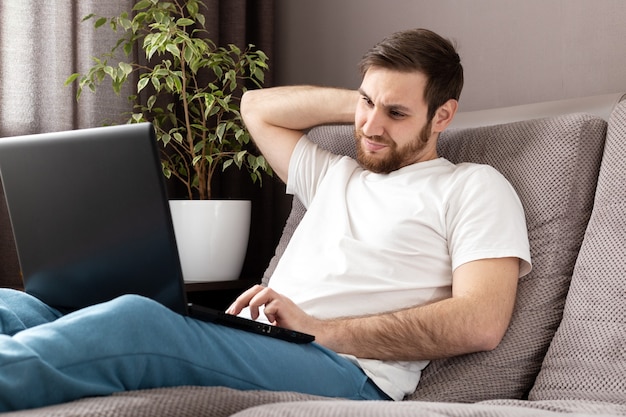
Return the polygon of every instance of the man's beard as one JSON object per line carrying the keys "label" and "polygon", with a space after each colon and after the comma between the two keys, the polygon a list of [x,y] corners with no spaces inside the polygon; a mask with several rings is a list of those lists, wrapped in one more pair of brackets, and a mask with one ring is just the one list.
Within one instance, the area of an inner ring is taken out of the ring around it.
{"label": "man's beard", "polygon": [[[363,168],[379,174],[388,174],[412,163],[415,159],[415,155],[421,152],[426,146],[430,137],[430,132],[431,124],[429,121],[422,129],[417,137],[412,141],[399,148],[396,142],[387,137],[377,136],[365,136],[360,128],[355,132],[357,156],[357,160]],[[378,158],[365,151],[362,144],[363,136],[373,142],[382,144],[387,146],[387,155],[382,158]]]}

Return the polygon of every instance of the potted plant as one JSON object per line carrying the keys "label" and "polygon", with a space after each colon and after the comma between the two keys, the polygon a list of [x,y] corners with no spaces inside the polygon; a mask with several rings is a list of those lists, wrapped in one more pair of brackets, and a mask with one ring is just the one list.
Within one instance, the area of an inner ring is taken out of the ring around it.
{"label": "potted plant", "polygon": [[[111,18],[88,15],[82,20],[94,20],[95,29],[106,25],[121,35],[108,54],[93,58],[94,63],[84,74],[76,73],[68,77],[66,85],[78,82],[77,100],[85,88],[95,92],[103,80],[110,79],[113,90],[119,94],[123,84],[136,81],[135,92],[129,97],[135,108],[128,118],[128,123],[152,122],[161,148],[162,170],[167,179],[173,178],[183,185],[187,195],[187,201],[170,201],[175,231],[186,281],[237,279],[239,275],[247,246],[250,217],[250,202],[212,201],[211,184],[215,171],[233,166],[247,170],[253,182],[261,183],[263,172],[272,173],[265,159],[249,150],[250,137],[239,114],[239,100],[248,85],[261,87],[267,67],[267,56],[249,44],[244,50],[237,46],[217,47],[208,37],[202,12],[203,4],[200,0],[139,0],[133,8],[133,16],[126,12]],[[238,211],[232,204],[242,203],[246,219],[215,220],[216,224],[211,225],[180,211],[187,209],[196,212],[206,210],[212,218],[220,214],[233,214]],[[212,274],[192,271],[185,259],[195,257],[197,262],[208,265]],[[219,270],[227,254],[239,253],[239,266]],[[209,232],[217,228],[225,229],[226,237],[212,238]],[[225,208],[198,209],[197,205],[206,206],[215,204],[229,205]],[[233,236],[238,225],[245,242],[238,241]],[[183,230],[191,232],[191,243],[185,243]],[[209,237],[208,248],[201,247],[200,238]],[[135,46],[140,49],[137,60],[131,60]],[[216,254],[220,262],[209,260],[209,253]]]}

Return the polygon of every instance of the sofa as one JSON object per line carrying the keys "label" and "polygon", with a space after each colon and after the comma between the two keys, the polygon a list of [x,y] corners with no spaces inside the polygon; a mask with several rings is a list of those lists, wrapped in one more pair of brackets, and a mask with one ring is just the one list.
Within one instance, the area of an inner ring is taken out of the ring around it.
{"label": "sofa", "polygon": [[[534,269],[519,281],[517,300],[511,323],[501,343],[495,350],[432,361],[424,371],[416,391],[399,402],[361,402],[319,397],[291,392],[239,391],[223,387],[175,387],[118,393],[107,397],[84,398],[70,403],[8,413],[7,416],[226,416],[248,417],[277,416],[522,416],[587,415],[626,416],[626,99],[620,94],[589,98],[464,114],[440,137],[438,153],[454,162],[468,161],[492,165],[506,176],[518,193],[525,209]],[[0,285],[20,288],[19,269],[5,206],[0,203]],[[332,152],[354,155],[353,126],[329,125],[311,129],[310,137]],[[280,242],[263,278],[267,282],[291,235],[306,210],[295,198]]]}

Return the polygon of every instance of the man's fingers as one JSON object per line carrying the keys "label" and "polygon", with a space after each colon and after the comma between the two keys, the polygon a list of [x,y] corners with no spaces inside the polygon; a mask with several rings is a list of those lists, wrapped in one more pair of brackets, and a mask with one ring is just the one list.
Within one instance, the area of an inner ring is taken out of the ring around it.
{"label": "man's fingers", "polygon": [[[232,314],[236,315],[240,313],[242,309],[250,305],[251,300],[260,292],[264,290],[265,288],[259,285],[255,285],[244,292],[236,299],[226,311],[228,314]],[[258,317],[258,307],[256,313]]]}

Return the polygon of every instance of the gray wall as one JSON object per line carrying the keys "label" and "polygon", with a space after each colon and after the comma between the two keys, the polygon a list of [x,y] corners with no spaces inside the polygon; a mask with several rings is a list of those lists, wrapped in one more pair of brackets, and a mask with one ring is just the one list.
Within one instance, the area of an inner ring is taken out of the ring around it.
{"label": "gray wall", "polygon": [[429,28],[457,42],[465,70],[466,83],[461,100],[461,110],[472,110],[626,91],[626,1],[621,0],[276,0],[277,16],[277,46],[275,56],[276,83],[280,85],[309,83],[352,88],[358,87],[360,81],[355,65],[367,49],[388,34],[398,30],[416,27]]}

